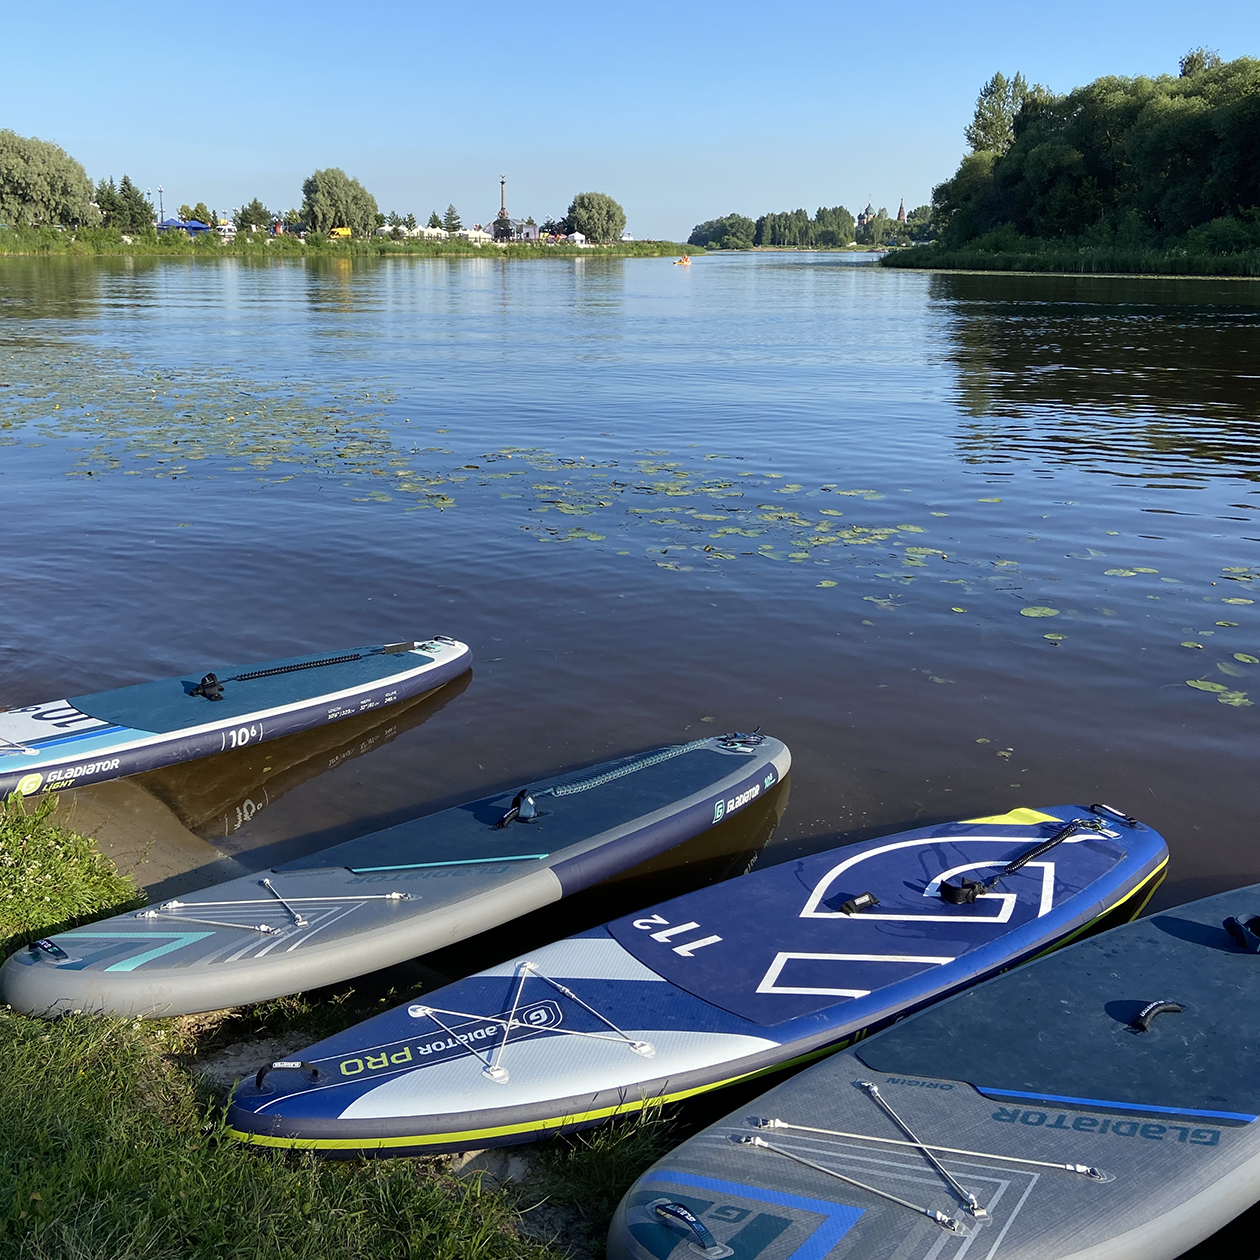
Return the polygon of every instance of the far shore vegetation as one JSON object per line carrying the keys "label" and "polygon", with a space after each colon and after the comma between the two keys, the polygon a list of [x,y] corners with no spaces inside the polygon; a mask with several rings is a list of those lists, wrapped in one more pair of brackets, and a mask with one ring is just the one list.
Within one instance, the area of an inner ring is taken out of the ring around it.
{"label": "far shore vegetation", "polygon": [[134,255],[203,259],[234,256],[252,259],[312,257],[479,257],[529,259],[568,257],[658,257],[705,253],[697,246],[665,241],[632,241],[601,245],[576,245],[564,241],[544,242],[474,243],[459,237],[434,240],[367,236],[338,240],[315,233],[305,235],[238,232],[234,239],[225,240],[209,232],[193,238],[182,232],[157,232],[150,228],[127,234],[115,228],[58,229],[50,227],[0,227],[0,255],[55,255],[59,256]]}
{"label": "far shore vegetation", "polygon": [[[598,1255],[615,1205],[634,1179],[684,1135],[658,1107],[582,1133],[515,1150],[526,1168],[525,1182],[500,1184],[493,1175],[470,1173],[449,1157],[330,1160],[301,1152],[268,1152],[246,1147],[224,1135],[224,1087],[205,1075],[204,1064],[230,1054],[241,1072],[252,1070],[277,1042],[299,1046],[320,1040],[406,999],[415,988],[395,988],[388,972],[317,992],[203,1015],[157,1020],[116,1019],[77,1014],[46,1022],[0,1007],[0,1131],[0,1180],[6,1191],[0,1214],[0,1251],[16,1260],[110,1257],[114,1260],[291,1260],[561,1260],[574,1254]],[[0,803],[0,959],[41,937],[143,904],[144,896],[90,840],[58,821],[58,798],[23,799],[15,794]]]}
{"label": "far shore vegetation", "polygon": [[974,270],[1260,277],[1260,60],[1244,57],[1226,63],[1213,51],[1197,47],[1181,59],[1179,76],[1104,77],[1064,95],[998,73],[983,87],[966,139],[971,149],[952,178],[934,189],[931,210],[934,242],[886,256],[884,266]]}
{"label": "far shore vegetation", "polygon": [[338,168],[317,169],[301,184],[302,204],[283,212],[270,211],[257,196],[223,217],[203,200],[173,208],[165,218],[161,200],[155,213],[151,190],[143,190],[125,173],[117,183],[112,176],[92,183],[82,165],[56,144],[0,129],[0,254],[198,254],[204,250],[251,255],[264,248],[274,253],[332,250],[347,254],[398,254],[476,256],[487,248],[513,258],[584,256],[587,249],[625,256],[659,256],[697,251],[669,241],[636,241],[626,234],[626,211],[611,195],[593,191],[576,193],[561,219],[510,218],[504,196],[490,223],[466,225],[452,203],[440,217],[435,208],[423,226],[415,213],[381,212],[374,196],[358,181]]}

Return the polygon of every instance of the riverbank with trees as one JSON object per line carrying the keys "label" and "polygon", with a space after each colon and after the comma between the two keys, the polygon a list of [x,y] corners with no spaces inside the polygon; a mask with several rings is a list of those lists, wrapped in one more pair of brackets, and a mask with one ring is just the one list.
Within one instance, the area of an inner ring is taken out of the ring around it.
{"label": "riverbank with trees", "polygon": [[713,250],[786,249],[829,249],[901,247],[931,237],[931,208],[923,205],[907,213],[902,210],[897,217],[890,216],[886,208],[875,209],[871,205],[856,218],[845,206],[818,207],[813,217],[804,209],[763,214],[755,220],[739,213],[732,213],[697,225],[688,239],[689,244]]}
{"label": "riverbank with trees", "polygon": [[103,228],[64,230],[46,227],[0,229],[0,256],[78,256],[143,255],[196,259],[231,257],[254,259],[309,257],[503,257],[515,259],[536,259],[566,257],[663,257],[705,253],[700,247],[668,241],[631,241],[606,245],[539,242],[477,243],[461,238],[429,239],[370,237],[337,241],[314,232],[306,235],[239,232],[229,241],[209,231],[193,238],[182,232],[157,232],[151,228],[134,234]]}
{"label": "riverbank with trees", "polygon": [[1225,63],[1211,50],[1194,49],[1181,60],[1179,76],[1102,78],[1064,95],[997,74],[983,88],[966,138],[970,147],[954,176],[933,191],[934,243],[886,257],[884,266],[946,269],[1260,277],[1260,61],[1246,57]]}

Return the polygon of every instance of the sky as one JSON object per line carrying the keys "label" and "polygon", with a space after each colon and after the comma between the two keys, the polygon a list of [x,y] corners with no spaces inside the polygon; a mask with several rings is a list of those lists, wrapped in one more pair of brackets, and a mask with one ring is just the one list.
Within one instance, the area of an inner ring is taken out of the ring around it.
{"label": "sky", "polygon": [[916,207],[956,168],[979,88],[998,69],[1063,92],[1102,75],[1176,74],[1179,56],[1195,45],[1217,49],[1223,57],[1260,56],[1260,2],[1220,0],[1204,9],[1181,0],[921,3],[720,3],[545,6],[338,2],[101,5],[65,0],[54,9],[0,0],[0,127],[59,143],[95,178],[126,174],[170,209],[202,201],[222,215],[257,196],[273,211],[300,205],[302,180],[317,168],[340,167],[372,191],[382,210],[426,217],[453,202],[466,223],[488,221],[498,209],[500,174],[507,177],[508,209],[515,218],[561,216],[577,191],[608,192],[626,208],[629,231],[639,238],[685,239],[696,223],[734,210],[748,215],[822,205]]}

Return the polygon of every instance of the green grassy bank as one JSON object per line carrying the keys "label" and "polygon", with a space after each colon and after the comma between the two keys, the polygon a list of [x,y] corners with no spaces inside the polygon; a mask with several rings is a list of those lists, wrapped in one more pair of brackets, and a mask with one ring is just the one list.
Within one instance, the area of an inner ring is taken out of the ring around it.
{"label": "green grassy bank", "polygon": [[[503,1187],[487,1176],[456,1176],[449,1158],[327,1161],[308,1154],[251,1150],[223,1135],[223,1089],[209,1084],[196,1069],[225,1048],[240,1047],[246,1071],[254,1065],[249,1049],[264,1039],[311,1043],[406,999],[407,991],[385,991],[376,977],[362,983],[209,1015],[159,1021],[133,1021],[74,1016],[46,1023],[0,1008],[0,1253],[15,1260],[351,1260],[544,1260],[601,1255],[608,1221],[623,1191],[672,1143],[669,1121],[653,1113],[527,1149],[528,1180]],[[143,899],[90,841],[55,822],[56,798],[31,803],[12,796],[0,812],[0,935],[5,955],[39,935],[138,904]]]}
{"label": "green grassy bank", "polygon": [[929,245],[893,251],[881,260],[881,266],[912,269],[1089,274],[1122,274],[1215,277],[1260,277],[1260,248],[1225,254],[1197,253],[1182,249],[1129,248],[1026,240],[1019,246],[999,249],[985,248],[982,241],[956,248]]}
{"label": "green grassy bank", "polygon": [[262,234],[239,234],[234,242],[224,243],[212,232],[193,239],[180,231],[135,233],[128,241],[116,229],[89,229],[69,230],[9,228],[0,231],[0,255],[50,255],[73,256],[114,255],[148,255],[182,257],[290,257],[314,254],[331,257],[379,256],[552,258],[557,257],[657,257],[705,253],[701,247],[665,241],[624,242],[606,246],[581,247],[565,244],[475,245],[465,241],[405,240],[372,237],[336,242],[312,233],[305,242],[294,236],[275,237]]}

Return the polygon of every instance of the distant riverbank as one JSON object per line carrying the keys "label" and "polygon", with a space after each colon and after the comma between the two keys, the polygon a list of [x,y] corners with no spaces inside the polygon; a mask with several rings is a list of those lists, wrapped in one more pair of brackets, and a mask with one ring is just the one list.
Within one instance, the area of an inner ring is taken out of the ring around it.
{"label": "distant riverbank", "polygon": [[997,251],[964,247],[921,246],[889,253],[880,264],[886,267],[937,270],[1042,273],[1164,275],[1243,278],[1260,276],[1260,249],[1227,254],[1193,253],[1183,249],[1165,250],[1078,246],[1028,241],[1028,248]]}
{"label": "distant riverbank", "polygon": [[335,242],[314,233],[304,241],[294,235],[240,234],[229,243],[208,232],[194,239],[179,231],[141,233],[130,236],[111,229],[64,230],[11,228],[0,232],[0,255],[25,256],[54,255],[62,256],[149,255],[180,257],[241,257],[302,256],[310,254],[341,257],[364,256],[479,257],[487,255],[526,258],[610,256],[655,257],[705,253],[701,247],[666,241],[619,242],[608,246],[547,245],[516,243],[504,246],[475,244],[461,240],[396,240],[374,237]]}

